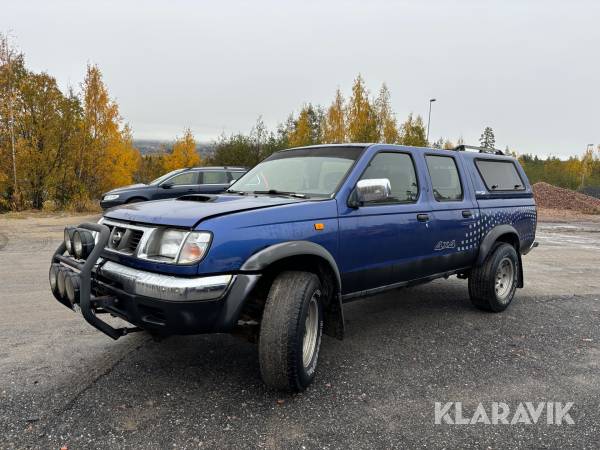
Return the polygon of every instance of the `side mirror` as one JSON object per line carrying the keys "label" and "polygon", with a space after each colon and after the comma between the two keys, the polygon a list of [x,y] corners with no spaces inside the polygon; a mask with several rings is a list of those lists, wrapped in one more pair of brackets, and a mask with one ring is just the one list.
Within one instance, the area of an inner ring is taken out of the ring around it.
{"label": "side mirror", "polygon": [[173,184],[168,182],[166,182],[160,185],[160,187],[164,189],[168,189],[172,188]]}
{"label": "side mirror", "polygon": [[354,194],[354,199],[352,207],[357,207],[366,202],[379,202],[384,201],[391,196],[391,185],[389,179],[385,178],[380,179],[367,179],[358,181]]}

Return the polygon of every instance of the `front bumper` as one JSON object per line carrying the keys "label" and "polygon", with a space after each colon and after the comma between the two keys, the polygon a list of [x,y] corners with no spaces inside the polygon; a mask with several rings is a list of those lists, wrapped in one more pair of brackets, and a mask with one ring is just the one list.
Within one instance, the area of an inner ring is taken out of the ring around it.
{"label": "front bumper", "polygon": [[98,275],[121,285],[123,290],[130,294],[153,298],[166,301],[192,301],[213,300],[222,297],[236,276],[230,274],[193,278],[188,278],[159,274],[136,269],[111,261],[99,263]]}
{"label": "front bumper", "polygon": [[[178,334],[194,334],[231,331],[235,327],[245,301],[261,276],[257,273],[226,274],[203,277],[179,277],[138,270],[100,257],[108,239],[108,227],[100,224],[83,224],[79,227],[99,232],[98,243],[84,264],[66,255],[64,242],[55,252],[52,262],[58,262],[77,273],[80,279],[79,306],[85,319],[96,328],[115,339],[133,330],[144,329],[163,335]],[[135,328],[115,328],[97,317],[104,312],[119,317],[132,324]],[[58,301],[69,308],[76,309],[69,301],[55,294]]]}

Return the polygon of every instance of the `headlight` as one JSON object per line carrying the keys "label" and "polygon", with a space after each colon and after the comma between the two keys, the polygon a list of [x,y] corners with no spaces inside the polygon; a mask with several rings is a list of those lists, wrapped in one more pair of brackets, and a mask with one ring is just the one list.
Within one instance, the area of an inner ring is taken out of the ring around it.
{"label": "headlight", "polygon": [[175,229],[164,229],[155,231],[147,243],[145,249],[138,255],[140,258],[178,264],[190,264],[200,261],[206,253],[210,244],[211,238],[211,234],[207,232],[191,232]]}
{"label": "headlight", "polygon": [[104,201],[108,201],[115,200],[119,198],[119,194],[108,194],[110,195],[105,195],[103,198]]}

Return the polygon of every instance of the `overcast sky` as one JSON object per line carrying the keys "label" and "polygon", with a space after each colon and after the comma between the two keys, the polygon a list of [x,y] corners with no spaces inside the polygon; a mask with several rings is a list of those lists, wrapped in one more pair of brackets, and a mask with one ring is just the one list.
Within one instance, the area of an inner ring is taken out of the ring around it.
{"label": "overcast sky", "polygon": [[522,152],[563,156],[582,153],[588,143],[600,144],[600,1],[529,1],[521,0],[485,1],[259,1],[131,1],[1,0],[0,31],[12,31],[31,69],[52,73],[62,87],[80,86],[87,62],[98,63],[125,120],[131,124],[136,138],[172,139],[189,125],[199,141],[211,140],[223,132],[248,131],[260,114],[271,128],[307,102],[329,105],[338,86],[348,97],[353,79],[361,72],[374,96],[383,81],[391,90],[393,107],[400,122],[411,112],[427,117],[428,99],[434,96],[430,138],[464,138],[466,144],[476,144],[485,125],[494,128],[498,148],[510,147]]}

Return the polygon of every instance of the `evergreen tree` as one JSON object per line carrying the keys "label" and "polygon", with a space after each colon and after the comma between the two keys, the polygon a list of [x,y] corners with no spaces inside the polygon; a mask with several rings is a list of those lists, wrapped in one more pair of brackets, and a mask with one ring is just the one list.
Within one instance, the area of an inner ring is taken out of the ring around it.
{"label": "evergreen tree", "polygon": [[495,146],[495,138],[494,133],[491,127],[486,127],[483,132],[480,138],[480,146],[484,148],[488,148],[493,149]]}

